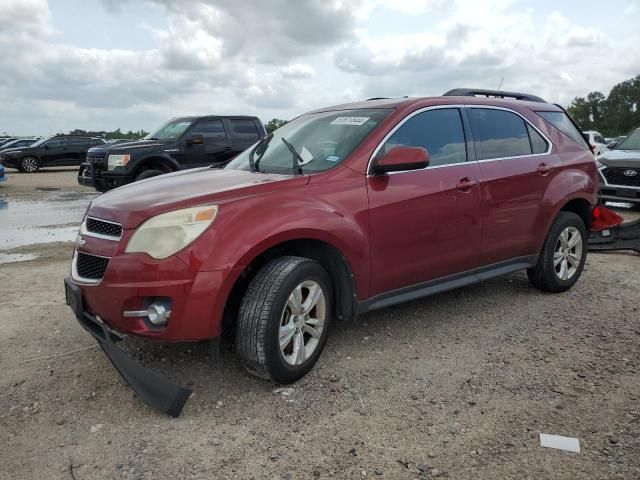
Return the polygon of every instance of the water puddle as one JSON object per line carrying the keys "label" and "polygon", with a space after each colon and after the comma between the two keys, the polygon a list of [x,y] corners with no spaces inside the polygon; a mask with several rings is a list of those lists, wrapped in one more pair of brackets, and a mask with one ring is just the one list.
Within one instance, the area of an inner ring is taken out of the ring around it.
{"label": "water puddle", "polygon": [[0,253],[0,264],[4,264],[11,263],[27,261],[33,260],[38,258],[38,254],[12,254]]}
{"label": "water puddle", "polygon": [[30,200],[22,200],[10,198],[0,199],[0,250],[7,250],[28,245],[65,241],[73,241],[77,234],[79,226],[88,205],[95,194],[66,193],[62,194],[53,194],[46,199]]}

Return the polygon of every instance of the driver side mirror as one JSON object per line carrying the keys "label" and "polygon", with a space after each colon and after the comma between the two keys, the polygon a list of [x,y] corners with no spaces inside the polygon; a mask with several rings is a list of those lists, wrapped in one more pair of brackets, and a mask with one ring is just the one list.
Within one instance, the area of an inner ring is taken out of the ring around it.
{"label": "driver side mirror", "polygon": [[204,144],[204,139],[202,135],[200,134],[192,134],[187,137],[186,141],[187,145],[200,145]]}
{"label": "driver side mirror", "polygon": [[422,169],[427,167],[429,163],[429,155],[426,149],[419,147],[409,147],[399,146],[391,149],[381,158],[375,160],[373,166],[374,173],[381,174],[391,172]]}
{"label": "driver side mirror", "polygon": [[617,145],[618,142],[612,142],[608,144],[607,143],[607,148],[610,150],[614,149]]}

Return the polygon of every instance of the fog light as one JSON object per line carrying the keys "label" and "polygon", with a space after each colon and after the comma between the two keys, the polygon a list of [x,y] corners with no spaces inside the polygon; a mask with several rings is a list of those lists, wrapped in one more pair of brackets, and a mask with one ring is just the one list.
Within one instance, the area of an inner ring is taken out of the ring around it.
{"label": "fog light", "polygon": [[171,315],[170,302],[162,301],[154,301],[148,306],[146,310],[123,311],[123,317],[146,318],[155,326],[165,326]]}
{"label": "fog light", "polygon": [[147,315],[150,322],[155,325],[162,325],[166,324],[170,316],[171,311],[166,309],[163,305],[159,304],[153,304],[149,306]]}

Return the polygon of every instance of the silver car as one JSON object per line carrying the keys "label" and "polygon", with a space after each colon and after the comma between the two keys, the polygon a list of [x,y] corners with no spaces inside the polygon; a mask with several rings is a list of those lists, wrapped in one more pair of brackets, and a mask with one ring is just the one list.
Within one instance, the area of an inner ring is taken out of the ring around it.
{"label": "silver car", "polygon": [[640,128],[637,128],[623,140],[615,146],[615,148],[604,153],[597,158],[600,182],[600,199],[627,202],[640,205]]}

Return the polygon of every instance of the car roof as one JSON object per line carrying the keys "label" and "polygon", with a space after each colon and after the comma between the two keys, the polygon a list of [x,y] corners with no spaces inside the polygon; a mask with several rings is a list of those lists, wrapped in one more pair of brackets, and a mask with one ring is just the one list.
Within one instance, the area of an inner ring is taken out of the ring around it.
{"label": "car roof", "polygon": [[376,98],[363,101],[341,104],[314,110],[307,113],[316,113],[341,110],[386,108],[397,109],[411,107],[421,108],[434,105],[477,105],[500,106],[507,108],[516,108],[524,106],[535,111],[563,111],[555,104],[505,98],[466,96],[434,96],[428,97]]}
{"label": "car roof", "polygon": [[169,121],[182,120],[186,120],[193,121],[201,119],[219,119],[223,118],[228,119],[244,119],[259,120],[257,116],[235,115],[204,115],[198,116],[197,115],[193,116],[175,117]]}

